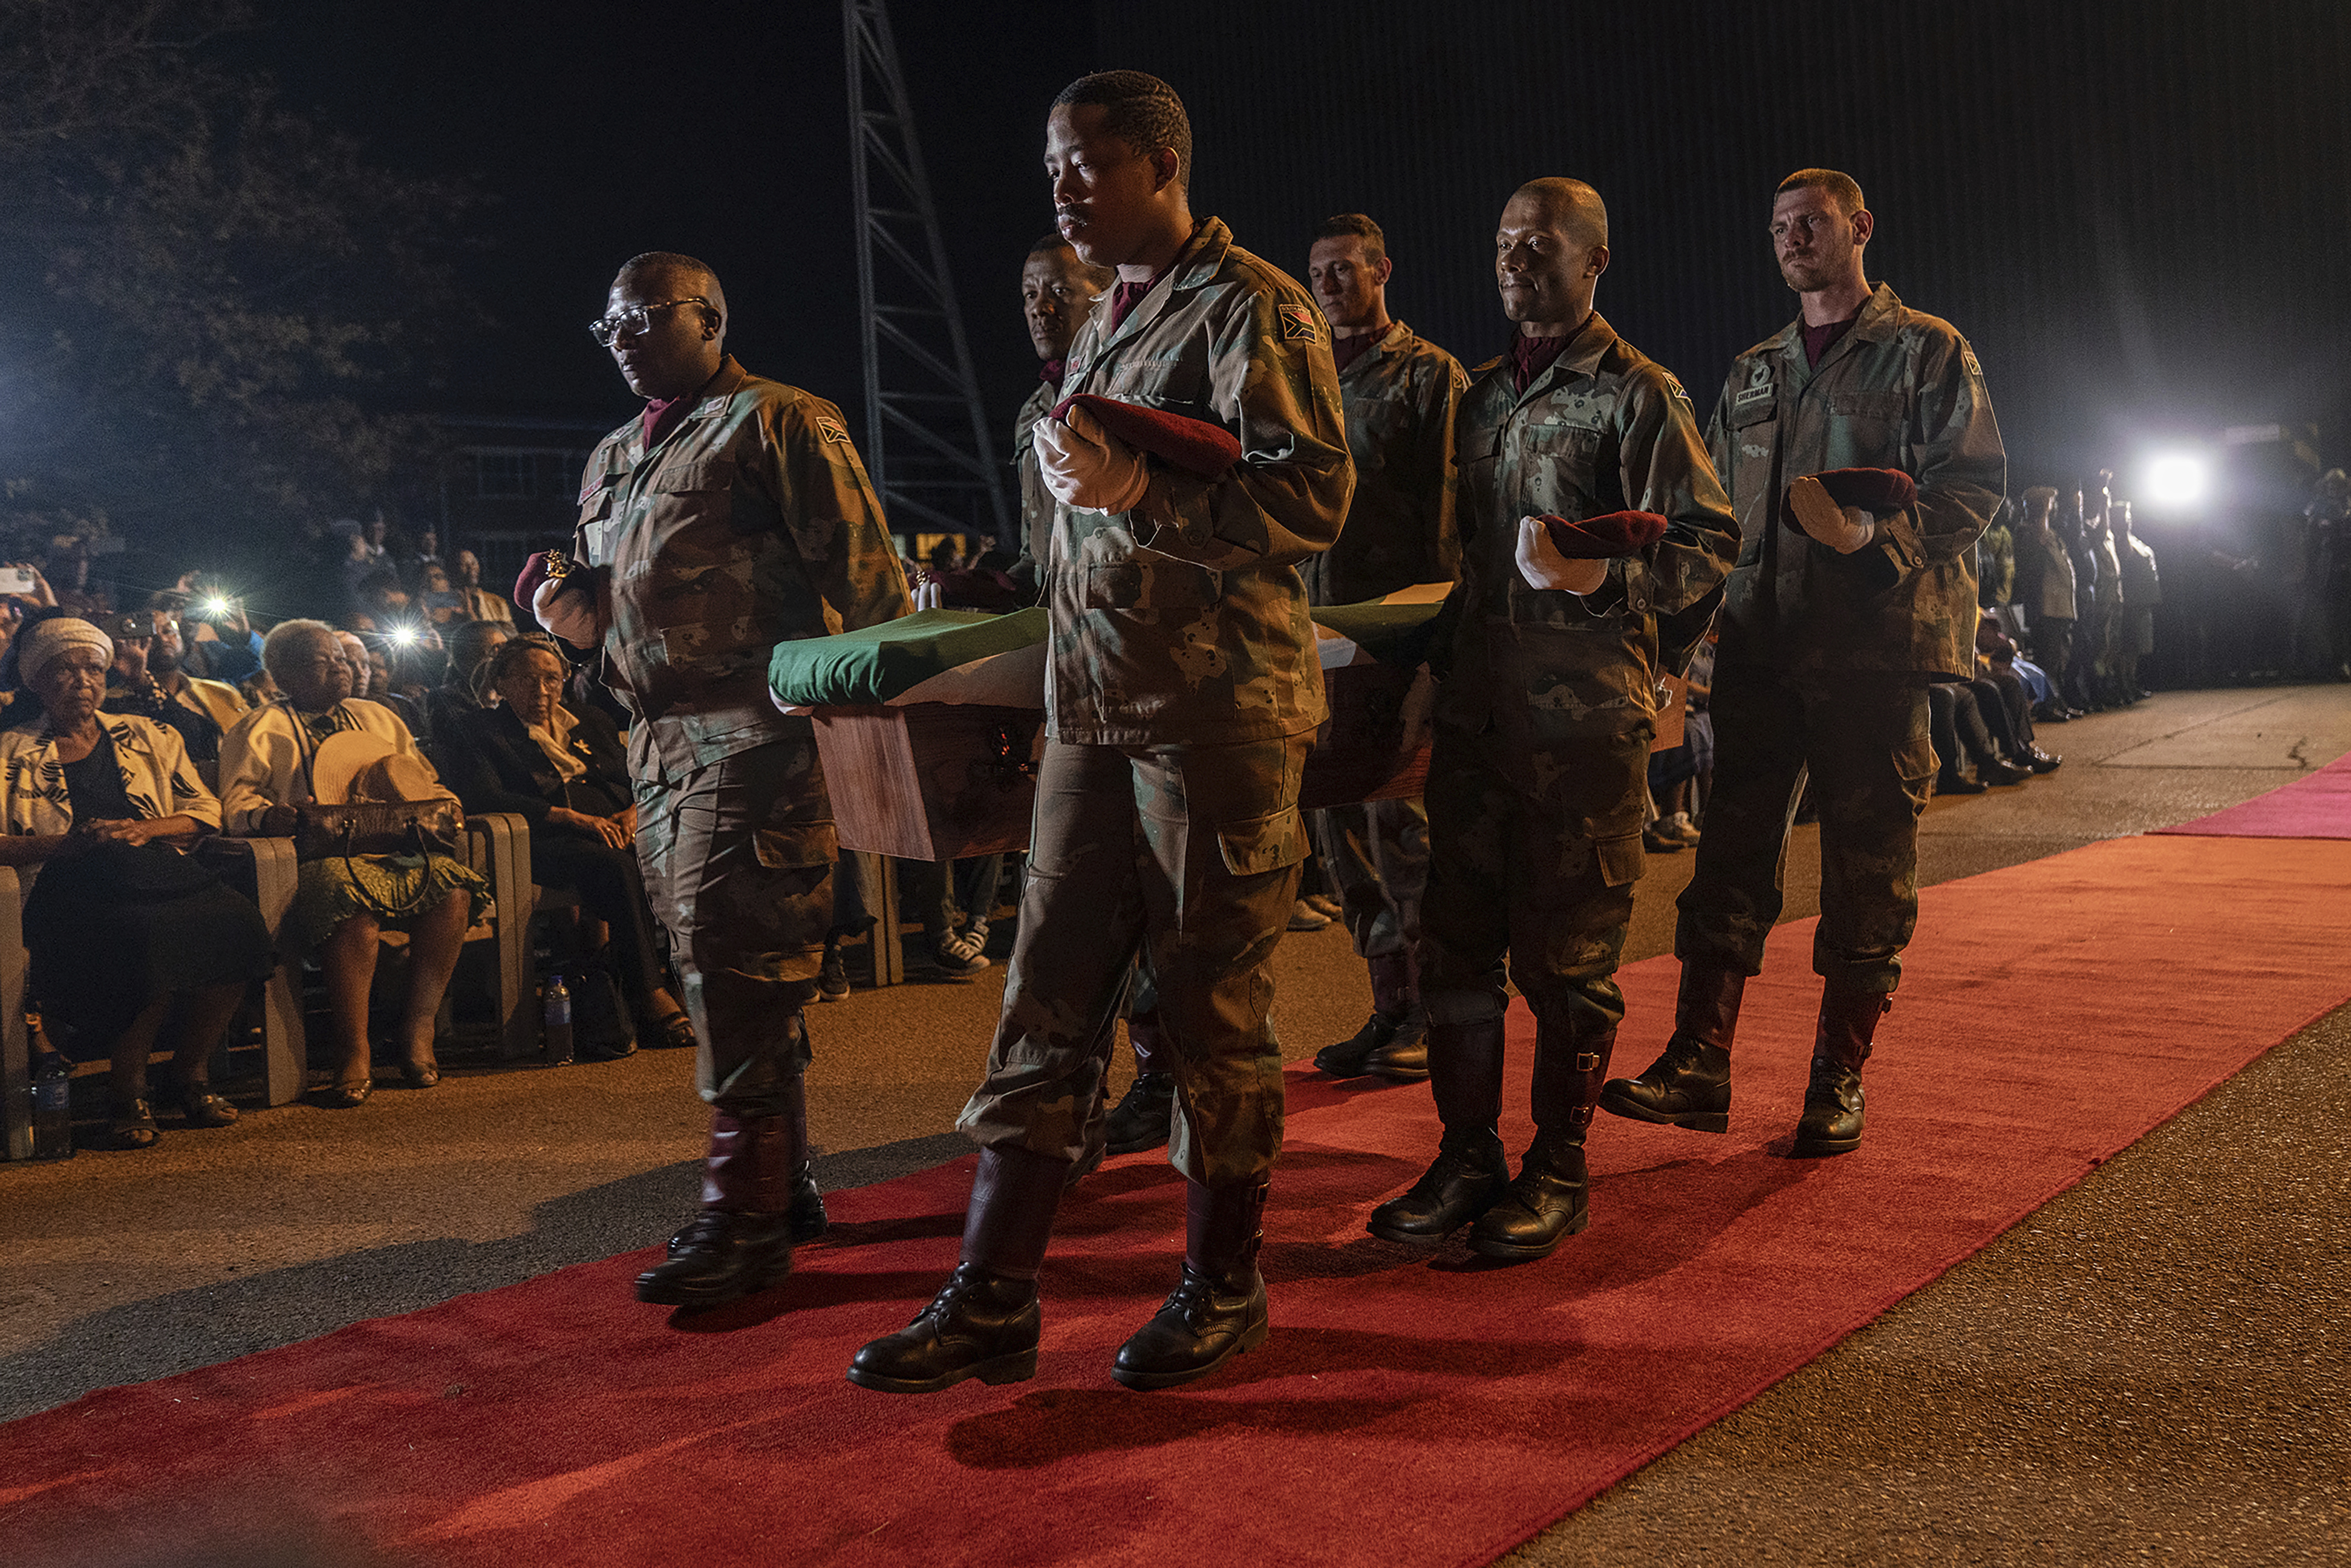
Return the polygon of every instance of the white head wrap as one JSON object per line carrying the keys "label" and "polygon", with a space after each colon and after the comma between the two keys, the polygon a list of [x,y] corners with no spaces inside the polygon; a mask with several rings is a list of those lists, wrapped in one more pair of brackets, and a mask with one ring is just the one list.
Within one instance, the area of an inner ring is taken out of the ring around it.
{"label": "white head wrap", "polygon": [[98,649],[104,662],[110,664],[114,652],[112,641],[96,625],[85,620],[70,617],[53,617],[35,623],[19,636],[17,651],[18,670],[27,685],[37,680],[47,665],[67,651],[82,645]]}

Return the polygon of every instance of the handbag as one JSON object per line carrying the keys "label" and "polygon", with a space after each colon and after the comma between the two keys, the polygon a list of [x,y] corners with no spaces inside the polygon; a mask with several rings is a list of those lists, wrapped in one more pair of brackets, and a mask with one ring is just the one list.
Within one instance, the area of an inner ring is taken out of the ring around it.
{"label": "handbag", "polygon": [[430,852],[456,855],[463,837],[465,818],[459,800],[444,797],[426,800],[366,801],[328,805],[314,803],[297,807],[296,852],[299,862],[362,855],[423,855]]}
{"label": "handbag", "polygon": [[[397,756],[377,759],[351,780],[351,792],[359,798],[331,804],[312,800],[296,806],[295,846],[298,862],[341,860],[364,904],[381,919],[402,919],[418,913],[431,887],[430,879],[421,879],[418,893],[406,907],[381,905],[360,880],[354,862],[360,856],[402,856],[457,855],[464,838],[465,818],[461,803]],[[316,793],[315,765],[319,749],[298,715],[295,727],[302,747],[305,793]]]}

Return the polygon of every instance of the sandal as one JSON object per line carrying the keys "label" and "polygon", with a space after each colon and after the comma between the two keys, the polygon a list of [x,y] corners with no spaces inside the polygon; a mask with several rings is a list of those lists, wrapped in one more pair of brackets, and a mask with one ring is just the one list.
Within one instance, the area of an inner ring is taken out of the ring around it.
{"label": "sandal", "polygon": [[319,1092],[321,1103],[329,1108],[340,1109],[355,1108],[370,1098],[373,1086],[371,1079],[361,1079],[353,1084],[335,1083],[323,1088]]}
{"label": "sandal", "polygon": [[117,1109],[110,1123],[109,1138],[110,1146],[119,1150],[137,1150],[151,1147],[157,1142],[160,1134],[148,1100],[140,1097]]}
{"label": "sandal", "polygon": [[424,1090],[435,1087],[441,1081],[441,1072],[435,1061],[421,1063],[411,1062],[403,1064],[401,1072],[407,1087],[416,1090]]}
{"label": "sandal", "polygon": [[696,1045],[696,1037],[689,1016],[682,1009],[653,1022],[640,1030],[659,1049],[691,1049]]}
{"label": "sandal", "polygon": [[232,1124],[239,1119],[238,1109],[225,1098],[212,1092],[205,1082],[190,1082],[180,1086],[178,1103],[188,1123],[194,1127],[215,1128]]}

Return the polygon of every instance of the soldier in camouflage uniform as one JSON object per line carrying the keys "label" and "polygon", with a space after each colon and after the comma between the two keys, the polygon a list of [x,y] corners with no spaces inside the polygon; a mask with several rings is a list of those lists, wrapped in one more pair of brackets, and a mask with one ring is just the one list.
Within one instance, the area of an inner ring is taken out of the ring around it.
{"label": "soldier in camouflage uniform", "polygon": [[[1362,214],[1346,214],[1319,225],[1309,253],[1309,283],[1330,322],[1356,485],[1345,528],[1337,543],[1305,567],[1310,601],[1318,606],[1363,602],[1421,583],[1450,582],[1458,570],[1453,442],[1456,408],[1468,380],[1456,360],[1387,315],[1384,287],[1394,270],[1379,225]],[[1426,1019],[1412,964],[1428,858],[1428,820],[1419,798],[1359,803],[1311,813],[1311,824],[1358,954],[1366,962],[1373,997],[1373,1013],[1354,1036],[1317,1052],[1316,1068],[1343,1079],[1369,1074],[1406,1082],[1426,1079]]]}
{"label": "soldier in camouflage uniform", "polygon": [[664,925],[698,1045],[696,1088],[714,1112],[700,1214],[672,1240],[670,1259],[637,1281],[643,1301],[711,1305],[759,1289],[788,1269],[791,1245],[822,1230],[823,1207],[809,1173],[803,1073],[810,1055],[803,1008],[813,997],[831,908],[835,829],[810,720],[779,714],[767,693],[768,658],[777,642],[872,626],[909,612],[908,591],[876,497],[836,406],[798,389],[748,375],[723,349],[726,301],[710,269],[688,257],[653,252],[622,267],[597,330],[647,410],[602,441],[586,466],[571,576],[539,587],[531,604],[543,624],[581,648],[601,648],[602,679],[628,706],[638,854],[653,908]]}
{"label": "soldier in camouflage uniform", "polygon": [[1043,564],[1049,613],[1048,726],[1019,936],[987,1076],[959,1124],[982,1148],[957,1270],[910,1327],[863,1347],[848,1375],[863,1387],[926,1393],[971,1376],[1004,1383],[1033,1374],[1040,1318],[1035,1281],[1066,1176],[1082,1151],[1134,956],[1147,946],[1159,980],[1164,1036],[1178,1082],[1171,1160],[1187,1179],[1187,1242],[1181,1282],[1160,1312],[1121,1349],[1113,1375],[1131,1386],[1157,1387],[1201,1376],[1267,1333],[1264,1286],[1255,1260],[1268,1173],[1281,1142],[1281,1061],[1270,1026],[1270,957],[1286,925],[1307,842],[1296,801],[1304,759],[1325,705],[1300,562],[1330,546],[1344,518],[1353,479],[1327,334],[1307,292],[1187,206],[1190,135],[1180,100],[1157,78],[1124,70],[1080,78],[1059,97],[1049,119],[1046,156],[1061,230],[1086,261],[1119,267],[1120,282],[1072,347],[1065,388],[1205,423],[1238,441],[1239,459],[1210,477],[1145,457],[1078,410],[1037,426],[1038,458],[1057,503]]}
{"label": "soldier in camouflage uniform", "polygon": [[[1546,178],[1523,186],[1503,209],[1496,271],[1505,315],[1519,325],[1510,353],[1477,369],[1458,416],[1463,572],[1438,621],[1437,729],[1426,794],[1434,840],[1419,956],[1434,1094],[1445,1132],[1437,1160],[1411,1190],[1375,1209],[1369,1228],[1386,1240],[1433,1243],[1471,1220],[1470,1246],[1503,1260],[1541,1258],[1588,1222],[1585,1134],[1624,1007],[1614,979],[1643,862],[1646,765],[1667,677],[1685,671],[1735,551],[1735,525],[1679,382],[1621,340],[1591,304],[1608,256],[1605,206],[1583,182]],[[1537,1021],[1532,1108],[1537,1133],[1514,1182],[1499,1135],[1508,982],[1515,982]],[[1628,512],[1663,531],[1654,543],[1614,559],[1541,564],[1541,517],[1623,526]]]}
{"label": "soldier in camouflage uniform", "polygon": [[[1041,362],[1040,384],[1022,405],[1014,421],[1014,459],[1022,503],[1022,553],[1008,573],[1024,603],[1034,603],[1041,594],[1040,564],[1048,556],[1056,503],[1045,482],[1033,441],[1034,427],[1061,401],[1068,355],[1100,299],[1108,294],[1115,281],[1114,268],[1089,265],[1058,232],[1039,239],[1023,267],[1023,308],[1033,346]],[[1176,1077],[1162,1041],[1156,990],[1147,952],[1138,955],[1123,1010],[1135,1064],[1135,1076],[1119,1104],[1109,1109],[1090,1136],[1081,1166],[1098,1163],[1099,1153],[1131,1154],[1167,1144],[1171,1135]]]}
{"label": "soldier in camouflage uniform", "polygon": [[[1717,1132],[1728,1127],[1730,1048],[1745,978],[1758,972],[1782,903],[1781,864],[1796,799],[1808,775],[1820,804],[1821,906],[1813,965],[1823,982],[1811,1077],[1794,1153],[1830,1155],[1857,1147],[1864,1124],[1860,1070],[1900,975],[1900,954],[1916,925],[1916,826],[1937,768],[1928,732],[1928,684],[1972,674],[1977,604],[1973,549],[2004,493],[2004,453],[1976,357],[1958,330],[1865,281],[1862,253],[1875,225],[1853,180],[1834,171],[1801,170],[1780,186],[1771,228],[1783,277],[1802,299],[1801,319],[1735,360],[1708,429],[1711,449],[1739,515],[1743,543],[1725,596],[1711,708],[1717,744],[1715,783],[1692,882],[1681,896],[1676,950],[1684,964],[1674,1032],[1662,1056],[1637,1078],[1607,1084],[1603,1105],[1624,1116]],[[1813,475],[1852,494],[1873,489],[1897,498],[1800,517],[1792,508]]]}

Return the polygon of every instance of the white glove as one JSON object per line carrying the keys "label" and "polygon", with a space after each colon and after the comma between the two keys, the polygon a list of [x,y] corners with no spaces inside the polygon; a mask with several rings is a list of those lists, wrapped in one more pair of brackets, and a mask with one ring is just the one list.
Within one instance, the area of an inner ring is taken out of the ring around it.
{"label": "white glove", "polygon": [[1548,528],[1539,517],[1521,517],[1515,559],[1524,580],[1539,590],[1569,591],[1583,596],[1597,591],[1607,580],[1607,560],[1571,559],[1560,552],[1551,540]]}
{"label": "white glove", "polygon": [[1870,513],[1861,508],[1838,507],[1816,477],[1807,476],[1793,482],[1789,490],[1789,507],[1808,536],[1839,553],[1848,556],[1870,544],[1876,536],[1876,520]]}
{"label": "white glove", "polygon": [[549,579],[534,591],[532,609],[535,617],[544,630],[580,649],[590,650],[600,646],[611,622],[608,578],[600,570],[584,591],[569,578]]}
{"label": "white glove", "polygon": [[943,608],[942,588],[936,579],[925,576],[914,590],[913,607],[918,612]]}
{"label": "white glove", "polygon": [[1141,504],[1149,486],[1148,473],[1142,455],[1105,430],[1082,406],[1071,409],[1066,419],[1040,418],[1033,427],[1032,443],[1047,488],[1064,505],[1113,514],[1127,512]]}

